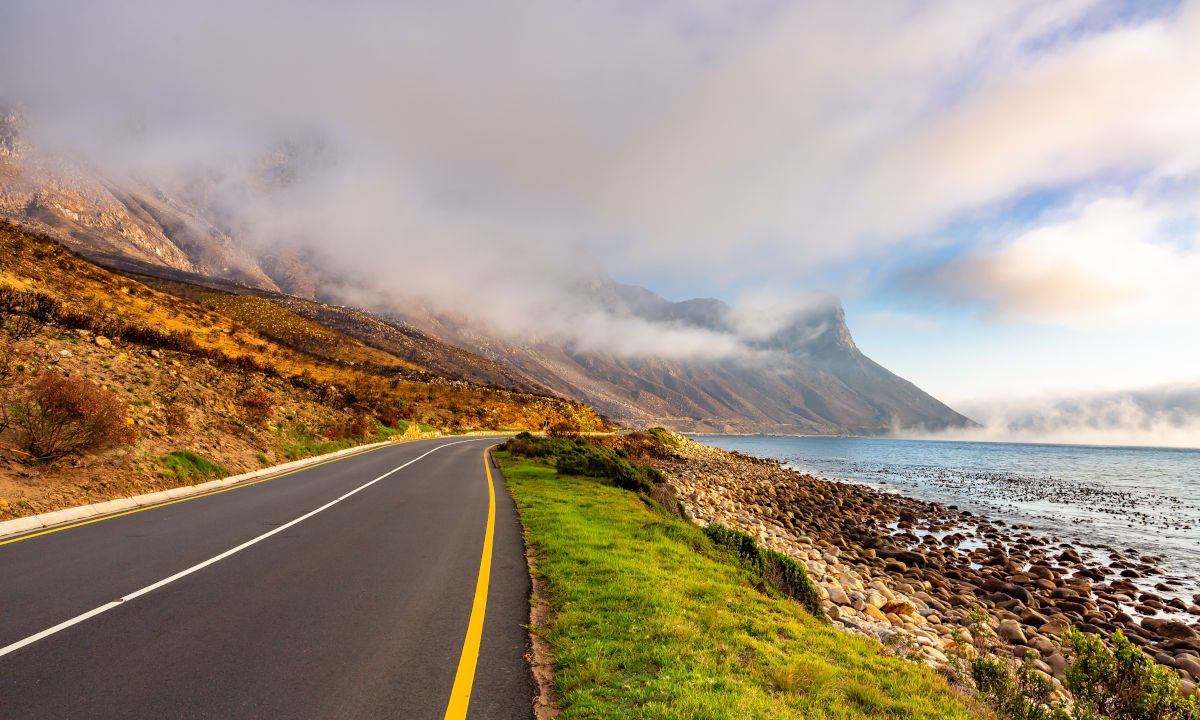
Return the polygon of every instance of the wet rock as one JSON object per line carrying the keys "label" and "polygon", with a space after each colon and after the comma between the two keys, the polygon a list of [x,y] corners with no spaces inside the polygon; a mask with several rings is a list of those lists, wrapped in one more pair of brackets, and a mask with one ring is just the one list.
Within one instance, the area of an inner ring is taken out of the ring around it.
{"label": "wet rock", "polygon": [[1023,603],[1029,603],[1032,598],[1031,593],[1025,588],[1019,585],[1013,583],[1000,581],[994,579],[990,579],[983,584],[984,589],[994,592],[1003,594],[1021,601]]}
{"label": "wet rock", "polygon": [[1077,563],[1082,562],[1082,559],[1078,552],[1072,548],[1069,548],[1058,555],[1056,559],[1062,562],[1068,562]]}
{"label": "wet rock", "polygon": [[912,551],[884,548],[878,548],[876,551],[877,556],[883,558],[891,560],[896,560],[908,566],[917,567],[925,567],[927,560],[923,554]]}
{"label": "wet rock", "polygon": [[1195,639],[1198,637],[1196,631],[1191,628],[1183,622],[1174,620],[1164,620],[1152,618],[1147,618],[1140,624],[1145,628],[1163,637],[1167,638],[1187,640]]}

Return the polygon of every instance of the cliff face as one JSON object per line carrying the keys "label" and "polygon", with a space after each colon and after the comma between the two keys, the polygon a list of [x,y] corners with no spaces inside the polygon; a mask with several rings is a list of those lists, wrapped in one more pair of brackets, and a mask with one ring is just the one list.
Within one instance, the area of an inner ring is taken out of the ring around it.
{"label": "cliff face", "polygon": [[[291,309],[302,307],[315,321],[333,325],[373,346],[386,341],[389,349],[435,371],[507,387],[545,388],[592,405],[608,416],[628,425],[662,424],[677,430],[698,432],[879,433],[898,424],[932,429],[968,425],[970,421],[863,355],[854,344],[840,306],[831,300],[767,334],[745,334],[729,306],[711,298],[672,303],[645,289],[600,279],[577,291],[576,301],[599,312],[676,328],[694,328],[735,340],[745,351],[707,359],[632,357],[581,349],[568,340],[505,337],[472,318],[438,315],[421,308],[382,319],[359,312],[350,323],[343,309],[317,303],[288,303]],[[0,108],[0,216],[49,234],[104,265],[167,277],[208,278],[257,290],[319,301],[323,267],[303,250],[266,244],[262,238],[246,237],[221,213],[218,195],[229,190],[229,180],[218,172],[197,175],[173,188],[158,187],[137,178],[107,178],[84,162],[40,155],[24,142],[20,115]],[[239,192],[264,194],[293,182],[310,167],[324,167],[337,161],[318,139],[274,147],[260,158],[256,172],[236,186]],[[392,322],[392,330],[381,334],[379,320]],[[414,326],[429,336],[408,332]]]}

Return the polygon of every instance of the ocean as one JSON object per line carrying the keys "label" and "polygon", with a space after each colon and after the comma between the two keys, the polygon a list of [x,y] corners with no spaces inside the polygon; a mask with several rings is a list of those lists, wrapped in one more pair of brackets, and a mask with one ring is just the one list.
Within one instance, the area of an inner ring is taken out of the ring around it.
{"label": "ocean", "polygon": [[1029,526],[1032,532],[1091,549],[1093,557],[1106,558],[1105,549],[1134,550],[1140,555],[1151,556],[1167,576],[1182,581],[1188,595],[1200,592],[1200,450],[1182,449],[860,438],[691,436],[704,444],[752,455],[779,459],[794,469],[825,479],[853,482],[973,512],[1014,525]]}

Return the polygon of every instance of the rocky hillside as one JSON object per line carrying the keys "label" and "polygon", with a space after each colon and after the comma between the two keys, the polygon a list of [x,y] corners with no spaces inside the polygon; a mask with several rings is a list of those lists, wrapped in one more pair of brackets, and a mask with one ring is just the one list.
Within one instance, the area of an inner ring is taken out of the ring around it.
{"label": "rocky hillside", "polygon": [[607,428],[591,408],[550,396],[451,379],[294,314],[266,300],[200,288],[168,294],[95,265],[49,239],[0,220],[0,519],[180,485],[410,432],[462,432],[516,428],[538,429],[559,423],[587,431]]}

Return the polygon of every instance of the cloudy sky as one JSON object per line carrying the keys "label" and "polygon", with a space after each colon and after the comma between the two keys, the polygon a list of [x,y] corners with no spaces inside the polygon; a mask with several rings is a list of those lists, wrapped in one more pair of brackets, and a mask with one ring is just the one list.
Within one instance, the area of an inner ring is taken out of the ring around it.
{"label": "cloudy sky", "polygon": [[674,299],[712,295],[750,308],[786,305],[825,289],[843,298],[851,329],[866,354],[952,404],[989,399],[1200,385],[1200,2],[1070,0],[777,2],[750,0],[563,2],[215,2],[6,0],[0,25],[0,94],[20,99],[43,143],[76,146],[104,162],[143,172],[237,154],[281,136],[315,138],[332,152],[330,179],[291,205],[263,208],[265,232],[339,245],[339,253],[377,268],[432,247],[458,265],[486,266],[518,255],[543,272],[593,257],[617,280],[644,285]]}

